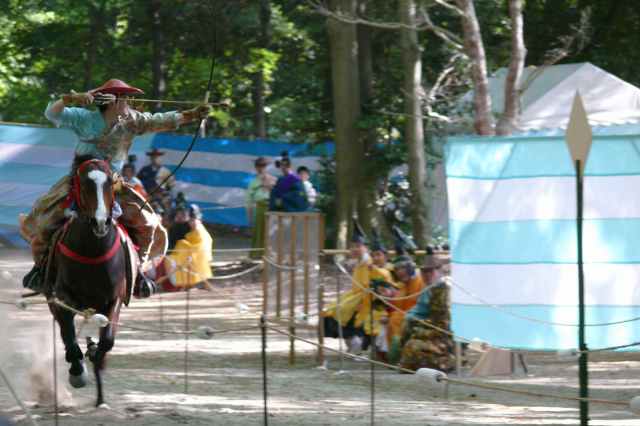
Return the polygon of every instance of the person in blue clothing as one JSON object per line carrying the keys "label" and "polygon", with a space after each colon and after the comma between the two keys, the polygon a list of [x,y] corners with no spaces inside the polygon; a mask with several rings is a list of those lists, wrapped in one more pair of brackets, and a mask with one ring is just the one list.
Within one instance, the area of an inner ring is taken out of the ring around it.
{"label": "person in blue clothing", "polygon": [[276,161],[276,166],[280,168],[282,175],[278,179],[275,186],[271,191],[269,203],[269,210],[274,211],[297,212],[307,211],[309,208],[309,204],[303,182],[298,175],[293,172],[290,159],[287,152],[283,152],[280,160]]}
{"label": "person in blue clothing", "polygon": [[163,176],[170,174],[169,169],[162,165],[161,158],[166,153],[155,148],[147,152],[146,153],[150,160],[150,164],[143,166],[136,176],[141,181],[144,188],[147,193],[150,194],[155,191]]}

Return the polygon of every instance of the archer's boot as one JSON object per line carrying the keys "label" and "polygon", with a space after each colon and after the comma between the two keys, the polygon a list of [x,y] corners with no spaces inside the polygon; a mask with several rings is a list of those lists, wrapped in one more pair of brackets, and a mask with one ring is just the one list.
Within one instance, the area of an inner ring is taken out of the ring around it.
{"label": "archer's boot", "polygon": [[139,267],[134,287],[133,292],[134,297],[139,298],[147,298],[151,296],[157,292],[157,286],[153,280],[147,277],[142,271]]}
{"label": "archer's boot", "polygon": [[23,277],[23,286],[26,288],[35,292],[42,293],[44,292],[44,278],[43,276],[44,272],[44,268],[37,264],[34,264],[33,268]]}

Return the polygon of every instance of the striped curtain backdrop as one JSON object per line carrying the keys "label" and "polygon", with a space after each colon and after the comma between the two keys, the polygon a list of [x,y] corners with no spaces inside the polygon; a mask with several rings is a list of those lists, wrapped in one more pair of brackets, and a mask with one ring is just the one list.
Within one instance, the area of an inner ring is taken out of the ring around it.
{"label": "striped curtain backdrop", "polygon": [[[280,175],[273,162],[283,151],[289,151],[294,168],[303,165],[314,171],[320,168],[319,160],[323,154],[332,155],[334,150],[332,142],[314,146],[270,141],[248,141],[229,139],[198,138],[192,152],[176,175],[176,190],[185,192],[188,200],[197,203],[202,207],[205,221],[212,223],[246,226],[245,198],[247,185],[254,176],[253,161],[259,156],[266,156],[272,163],[268,169],[273,175]],[[36,198],[47,192],[52,184],[69,171],[77,138],[69,130],[31,126],[2,124],[0,128],[0,239],[14,245],[25,246],[18,234],[18,214],[28,212]],[[138,169],[148,163],[145,152],[154,147],[167,152],[162,161],[170,170],[177,165],[191,142],[192,136],[165,134],[158,134],[135,138],[130,154],[136,154]]]}
{"label": "striped curtain backdrop", "polygon": [[[456,333],[467,338],[476,338],[500,346],[533,349],[568,349],[577,347],[577,328],[558,324],[577,324],[578,283],[577,278],[576,217],[576,192],[575,174],[563,134],[553,136],[541,136],[502,138],[451,138],[446,146],[446,169],[449,206],[453,288],[453,326]],[[584,250],[587,323],[608,323],[640,316],[640,157],[640,129],[635,127],[635,134],[596,134],[586,167],[584,189]],[[625,344],[640,340],[640,327],[634,322],[587,329],[587,342],[590,348]]]}

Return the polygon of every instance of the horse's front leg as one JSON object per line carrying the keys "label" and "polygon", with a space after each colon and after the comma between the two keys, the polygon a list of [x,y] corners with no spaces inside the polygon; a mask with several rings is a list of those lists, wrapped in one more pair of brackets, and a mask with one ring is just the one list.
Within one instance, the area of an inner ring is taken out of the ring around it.
{"label": "horse's front leg", "polygon": [[60,327],[61,336],[65,347],[65,360],[72,365],[69,370],[69,383],[75,388],[80,388],[86,386],[87,382],[87,374],[83,359],[83,354],[76,340],[76,333],[74,321],[75,314],[65,309],[55,306],[51,310]]}
{"label": "horse's front leg", "polygon": [[116,301],[109,310],[108,317],[110,321],[108,325],[104,327],[100,330],[100,336],[98,344],[94,351],[90,350],[91,356],[90,358],[94,366],[94,372],[96,380],[97,392],[97,397],[96,406],[98,407],[104,403],[102,373],[105,366],[106,354],[113,348],[115,341],[115,336],[117,327],[117,323],[119,319],[120,301]]}

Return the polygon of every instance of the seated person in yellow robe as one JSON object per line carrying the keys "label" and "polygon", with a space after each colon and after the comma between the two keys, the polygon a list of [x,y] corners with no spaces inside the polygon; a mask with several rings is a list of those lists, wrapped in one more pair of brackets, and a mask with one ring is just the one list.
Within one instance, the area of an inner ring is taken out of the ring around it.
{"label": "seated person in yellow robe", "polygon": [[194,204],[189,205],[189,223],[190,231],[182,238],[177,241],[174,248],[171,252],[165,259],[165,268],[169,273],[171,282],[174,286],[184,288],[207,284],[207,280],[213,276],[211,267],[213,244],[213,239],[202,223],[202,214],[200,208]]}
{"label": "seated person in yellow robe", "polygon": [[[362,351],[362,339],[368,326],[363,323],[370,313],[371,297],[367,292],[371,280],[377,278],[387,281],[391,281],[391,274],[387,270],[373,266],[369,252],[367,239],[358,222],[354,220],[354,229],[351,244],[351,256],[356,264],[353,271],[351,289],[340,295],[340,300],[328,306],[322,314],[324,323],[324,332],[327,337],[339,338],[341,336],[345,339],[349,352],[356,353]],[[372,331],[368,329],[368,334]]]}

